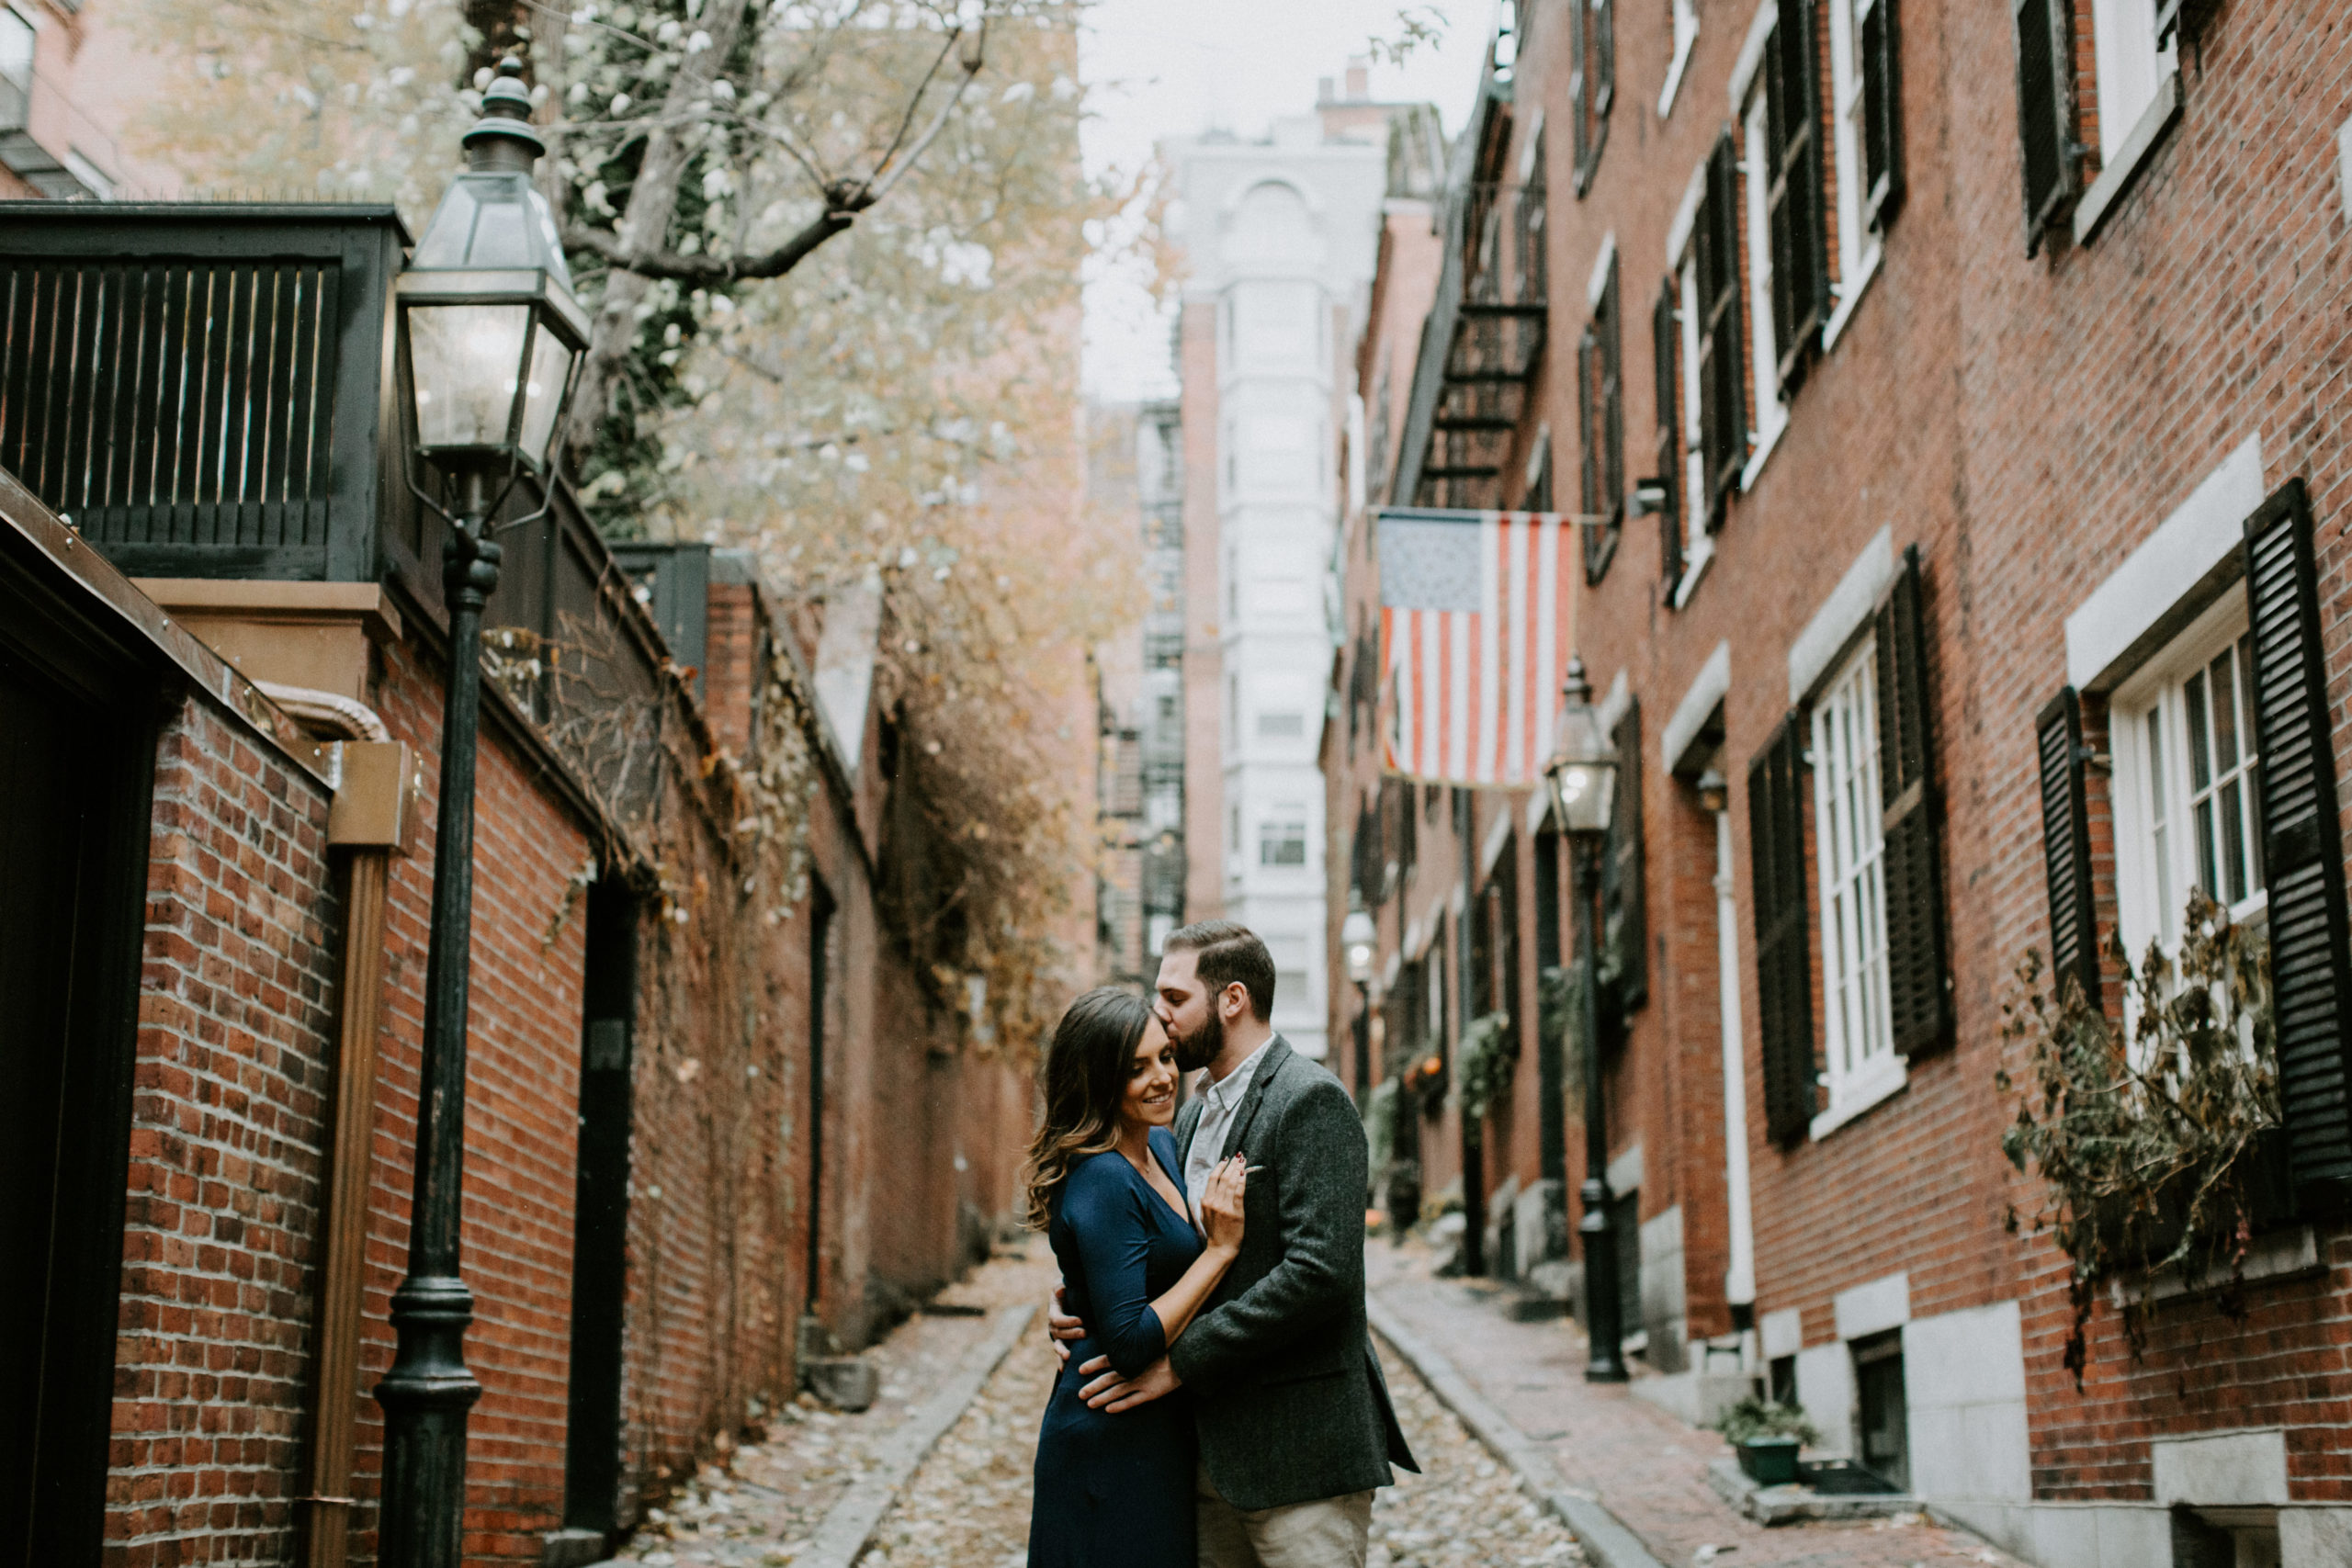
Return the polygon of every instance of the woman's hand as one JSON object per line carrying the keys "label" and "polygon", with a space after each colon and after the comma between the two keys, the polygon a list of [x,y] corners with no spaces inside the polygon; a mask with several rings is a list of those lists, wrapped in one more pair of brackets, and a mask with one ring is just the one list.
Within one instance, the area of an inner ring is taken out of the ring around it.
{"label": "woman's hand", "polygon": [[1203,1193],[1200,1208],[1206,1240],[1210,1249],[1230,1255],[1238,1251],[1244,1231],[1244,1197],[1247,1171],[1241,1156],[1237,1156],[1221,1163],[1213,1172]]}

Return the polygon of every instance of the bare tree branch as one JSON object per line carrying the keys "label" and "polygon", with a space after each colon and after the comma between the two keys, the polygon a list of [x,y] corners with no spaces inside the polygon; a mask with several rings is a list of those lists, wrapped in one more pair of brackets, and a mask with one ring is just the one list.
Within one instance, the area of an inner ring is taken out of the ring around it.
{"label": "bare tree branch", "polygon": [[[722,257],[666,250],[641,250],[623,243],[616,232],[571,226],[564,232],[566,246],[598,255],[617,270],[646,279],[667,279],[700,286],[777,277],[791,270],[823,243],[853,225],[856,216],[881,200],[919,161],[943,130],[986,60],[982,49],[969,48],[959,60],[960,74],[944,104],[901,157],[898,151],[937,71],[964,36],[961,28],[950,32],[941,53],[910,100],[897,136],[871,173],[859,179],[820,180],[827,209],[774,250],[752,256]],[[818,172],[773,128],[760,127],[815,175]]]}

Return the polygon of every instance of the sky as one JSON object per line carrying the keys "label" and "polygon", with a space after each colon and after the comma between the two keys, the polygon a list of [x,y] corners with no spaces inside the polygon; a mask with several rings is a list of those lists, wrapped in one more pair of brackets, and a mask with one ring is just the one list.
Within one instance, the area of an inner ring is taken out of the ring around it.
{"label": "sky", "polygon": [[[1131,174],[1148,163],[1159,138],[1222,128],[1248,140],[1262,135],[1275,118],[1311,111],[1320,76],[1342,84],[1349,57],[1366,54],[1369,39],[1398,37],[1400,0],[1093,0],[1081,37],[1081,72],[1090,88],[1082,145],[1091,174]],[[1156,311],[1137,267],[1109,264],[1099,251],[1086,273],[1084,382],[1090,395],[1122,401],[1172,393],[1168,319]],[[1369,86],[1376,100],[1434,102],[1449,136],[1458,132],[1474,99],[1496,0],[1435,0],[1410,7],[1418,14],[1436,13],[1447,23],[1442,44],[1420,50],[1401,66],[1374,64]]]}

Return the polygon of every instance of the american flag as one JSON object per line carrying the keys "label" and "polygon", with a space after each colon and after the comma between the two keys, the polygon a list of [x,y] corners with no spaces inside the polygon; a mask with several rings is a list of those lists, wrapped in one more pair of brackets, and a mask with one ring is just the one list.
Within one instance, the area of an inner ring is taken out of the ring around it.
{"label": "american flag", "polygon": [[1555,716],[1571,648],[1563,622],[1572,601],[1570,572],[1577,569],[1571,518],[1555,513],[1384,509],[1374,514],[1380,585],[1382,658],[1392,720],[1385,739],[1386,771],[1427,783],[1519,788],[1539,784],[1552,747]]}

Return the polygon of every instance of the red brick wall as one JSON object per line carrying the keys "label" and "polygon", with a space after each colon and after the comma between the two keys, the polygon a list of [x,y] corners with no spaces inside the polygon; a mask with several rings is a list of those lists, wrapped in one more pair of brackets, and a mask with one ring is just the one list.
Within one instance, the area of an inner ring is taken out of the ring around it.
{"label": "red brick wall", "polygon": [[[2009,1172],[1997,1143],[2012,1108],[1992,1085],[2002,1054],[1999,1005],[2019,951],[2048,940],[2031,717],[2066,680],[2063,620],[2247,434],[2260,434],[2266,486],[2304,474],[2316,513],[2340,779],[2352,780],[2352,652],[2343,364],[2352,264],[2332,134],[2352,111],[2352,28],[2325,9],[2230,0],[2184,61],[2185,114],[2087,247],[2059,237],[2034,260],[2023,254],[2010,21],[2001,7],[1907,6],[1901,89],[1908,196],[1849,329],[1794,397],[1787,433],[1717,539],[1719,554],[1684,611],[1661,608],[1654,535],[1630,531],[1608,578],[1582,602],[1582,641],[1599,685],[1623,667],[1657,729],[1720,638],[1734,644],[1727,715],[1761,1311],[1802,1307],[1808,1342],[1829,1339],[1836,1292],[1893,1272],[1907,1272],[1914,1316],[2023,1298],[2037,1496],[2146,1498],[2151,1434],[2284,1423],[2298,1500],[2352,1496],[2352,1446],[2337,1419],[2352,1382],[2341,1346],[2352,1264],[2337,1242],[2324,1277],[2255,1288],[2251,1319],[2232,1325],[2201,1303],[2166,1309],[2144,1359],[2132,1361],[2104,1311],[2084,1394],[2063,1370],[2063,1260],[2046,1242],[2002,1228],[2009,1205],[2031,1213],[2039,1189]],[[1790,706],[1784,657],[1829,590],[1882,525],[1923,553],[1933,672],[1957,1045],[1916,1063],[1900,1095],[1825,1139],[1782,1151],[1764,1142],[1744,767]],[[1664,269],[1666,231],[1690,171],[1715,136],[1747,16],[1709,11],[1671,117],[1654,107],[1668,60],[1663,28],[1619,29],[1615,123],[1590,194],[1569,200],[1566,158],[1555,156],[1552,275],[1566,298],[1613,232],[1629,304],[1652,298]],[[1669,941],[1624,1072],[1654,1186],[1672,1150],[1690,1226],[1721,1165],[1708,1145],[1713,898],[1679,837],[1702,822],[1650,771],[1650,919]],[[1519,115],[1567,120],[1564,39],[1539,28],[1518,73]],[[1645,334],[1629,332],[1625,427],[1634,450],[1654,427]],[[1556,373],[1541,394],[1563,472],[1574,471],[1574,378]],[[2113,922],[2111,852],[2101,822],[2101,922]]]}
{"label": "red brick wall", "polygon": [[165,727],[158,746],[106,1530],[107,1563],[128,1568],[187,1562],[279,1562],[290,1556],[307,1387],[311,1296],[339,971],[339,912],[327,871],[325,784],[202,698],[189,698]]}
{"label": "red brick wall", "polygon": [[[571,879],[591,863],[591,841],[578,821],[492,724],[485,724],[479,753],[462,1272],[477,1301],[466,1357],[485,1392],[469,1418],[468,1553],[490,1560],[536,1561],[539,1534],[560,1525],[569,1375],[571,1238],[581,1020],[582,922]],[[360,1377],[358,1496],[372,1501],[381,1471],[382,1421],[371,1391],[391,1362],[390,1295],[406,1273],[438,784],[442,690],[441,672],[407,644],[388,649],[376,699],[389,728],[419,756],[423,785],[411,855],[394,859],[386,905],[388,948]],[[359,1549],[372,1551],[372,1532],[363,1529]]]}

